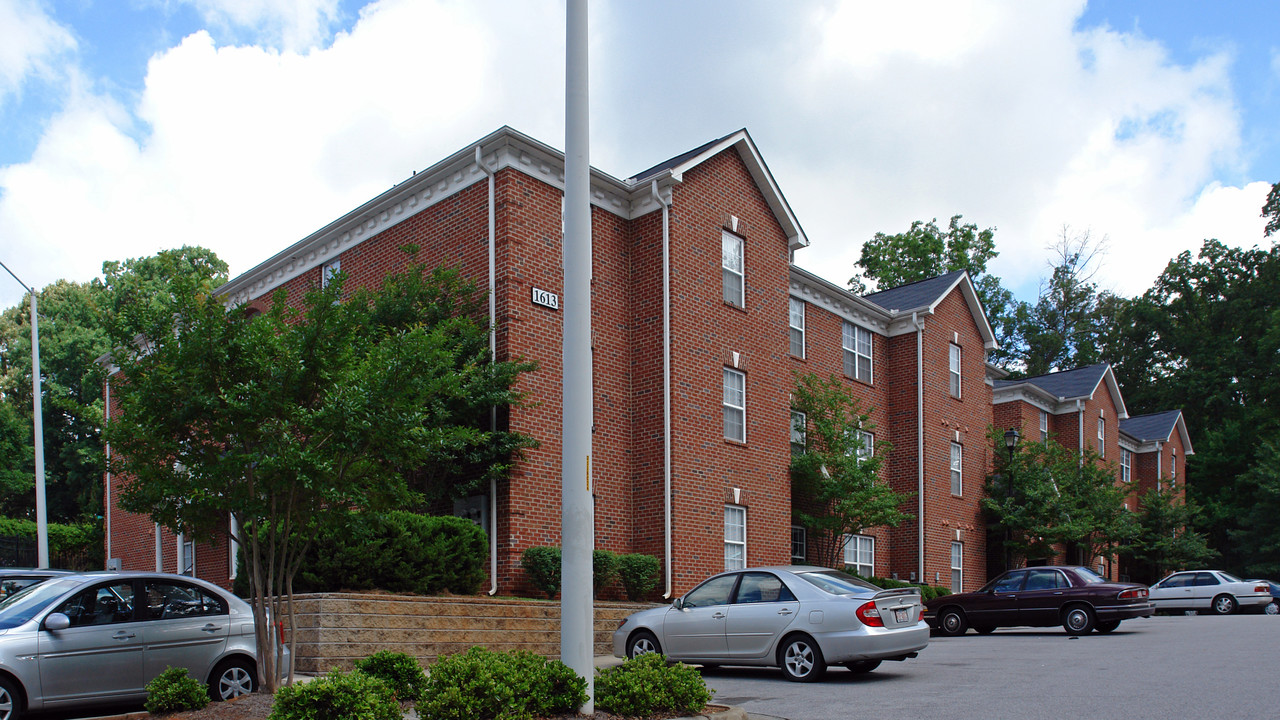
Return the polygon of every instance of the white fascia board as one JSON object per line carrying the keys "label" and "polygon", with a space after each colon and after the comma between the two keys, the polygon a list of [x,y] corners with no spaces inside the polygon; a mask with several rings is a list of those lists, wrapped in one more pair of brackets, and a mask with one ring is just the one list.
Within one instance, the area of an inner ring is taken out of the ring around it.
{"label": "white fascia board", "polygon": [[1185,456],[1195,455],[1190,439],[1183,413],[1179,410],[1175,426],[1176,431],[1178,432],[1183,443],[1184,451]]}
{"label": "white fascia board", "polygon": [[960,276],[926,308],[916,309],[923,314],[933,314],[940,303],[959,286],[984,343],[984,347],[987,351],[999,348],[993,329],[987,319],[983,305],[969,276],[966,271]]}
{"label": "white fascia board", "polygon": [[893,316],[880,307],[811,273],[793,265],[790,268],[789,295],[827,311],[836,316],[884,336],[890,335]]}
{"label": "white fascia board", "polygon": [[992,406],[1015,401],[1023,401],[1036,408],[1052,415],[1058,415],[1075,409],[1074,404],[1065,402],[1031,383],[1027,382],[1005,387],[992,388]]}
{"label": "white fascia board", "polygon": [[[1109,363],[1099,383],[1105,382],[1115,402],[1118,419],[1122,420],[1128,418],[1127,410],[1114,373]],[[1088,398],[1092,399],[1097,390],[1096,386]]]}
{"label": "white fascia board", "polygon": [[1119,445],[1121,448],[1134,453],[1138,453],[1141,446],[1141,442],[1124,431],[1119,431]]}

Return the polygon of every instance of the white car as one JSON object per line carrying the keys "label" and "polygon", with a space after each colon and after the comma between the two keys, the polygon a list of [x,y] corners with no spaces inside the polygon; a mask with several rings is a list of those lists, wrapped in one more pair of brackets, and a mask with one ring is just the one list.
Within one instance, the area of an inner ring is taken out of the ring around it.
{"label": "white car", "polygon": [[1242,607],[1264,607],[1273,600],[1267,583],[1260,581],[1246,581],[1225,572],[1213,570],[1175,572],[1149,588],[1150,598],[1157,610],[1203,610],[1222,615],[1232,614]]}

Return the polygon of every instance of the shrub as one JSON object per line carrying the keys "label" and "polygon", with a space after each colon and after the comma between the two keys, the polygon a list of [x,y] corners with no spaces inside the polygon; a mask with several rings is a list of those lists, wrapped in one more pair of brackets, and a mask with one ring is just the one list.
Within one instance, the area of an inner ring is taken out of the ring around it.
{"label": "shrub", "polygon": [[596,597],[614,583],[618,576],[619,570],[619,556],[611,551],[600,549],[595,549],[592,555],[593,581],[593,596]]}
{"label": "shrub", "polygon": [[632,601],[643,601],[654,589],[658,583],[658,575],[660,568],[660,563],[658,559],[650,555],[640,554],[628,554],[618,557],[619,573],[628,599]]}
{"label": "shrub", "polygon": [[549,660],[525,651],[505,653],[491,651],[481,647],[473,647],[466,652],[442,657],[431,669],[423,696],[416,708],[420,717],[432,720],[485,720],[489,719],[520,720],[575,712],[586,700],[586,682],[560,661]]}
{"label": "shrub", "polygon": [[949,588],[907,582],[890,578],[883,578],[876,576],[867,578],[856,573],[851,566],[846,566],[845,572],[860,578],[883,589],[914,588],[920,591],[922,602],[927,602],[937,597],[950,594]]}
{"label": "shrub", "polygon": [[208,691],[201,683],[190,676],[185,668],[167,667],[165,671],[149,682],[146,686],[147,697],[144,703],[145,710],[153,715],[190,710],[198,710],[204,707],[209,701]]}
{"label": "shrub", "polygon": [[549,599],[554,597],[560,589],[561,579],[561,552],[559,547],[529,547],[521,554],[521,563],[531,583],[539,590],[545,593]]}
{"label": "shrub", "polygon": [[390,687],[399,701],[416,701],[420,699],[426,683],[426,674],[416,658],[405,653],[383,650],[366,658],[355,661],[354,665],[356,670],[380,679]]}
{"label": "shrub", "polygon": [[336,670],[329,674],[306,683],[284,686],[277,691],[268,720],[346,720],[350,718],[365,720],[402,720],[403,713],[390,686],[380,679],[362,672],[345,673]]}
{"label": "shrub", "polygon": [[595,682],[595,700],[597,709],[622,716],[646,716],[659,713],[700,714],[711,698],[711,693],[698,671],[684,664],[668,665],[664,656],[651,653],[635,657],[618,666],[600,671]]}

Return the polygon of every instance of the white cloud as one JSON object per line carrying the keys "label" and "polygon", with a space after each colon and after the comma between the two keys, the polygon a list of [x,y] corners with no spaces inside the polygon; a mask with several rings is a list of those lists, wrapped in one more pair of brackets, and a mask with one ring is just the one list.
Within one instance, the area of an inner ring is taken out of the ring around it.
{"label": "white cloud", "polygon": [[263,42],[287,51],[305,51],[318,45],[328,38],[330,25],[338,18],[338,0],[179,0],[191,5],[211,24],[251,30]]}
{"label": "white cloud", "polygon": [[0,105],[8,95],[16,94],[30,75],[49,76],[54,73],[54,59],[76,48],[76,41],[70,32],[51,19],[36,0],[8,0],[0,4]]}

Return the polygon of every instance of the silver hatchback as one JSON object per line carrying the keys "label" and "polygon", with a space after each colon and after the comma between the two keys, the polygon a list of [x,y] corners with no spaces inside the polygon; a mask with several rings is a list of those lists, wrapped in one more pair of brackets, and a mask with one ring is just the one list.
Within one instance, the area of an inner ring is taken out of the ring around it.
{"label": "silver hatchback", "polygon": [[248,604],[209,582],[169,573],[81,573],[54,578],[22,590],[0,603],[0,720],[16,720],[28,711],[144,700],[145,685],[168,667],[185,667],[193,677],[208,684],[212,699],[227,699],[254,691],[257,679],[253,614]]}
{"label": "silver hatchback", "polygon": [[627,658],[649,652],[663,653],[670,659],[709,665],[760,665],[780,667],[790,681],[812,681],[821,678],[829,664],[841,664],[856,673],[870,672],[886,660],[899,661],[914,657],[929,643],[929,628],[921,619],[923,607],[917,588],[883,590],[844,573],[831,569],[807,566],[749,568],[713,576],[668,606],[641,611],[626,618],[613,635],[614,656]]}

